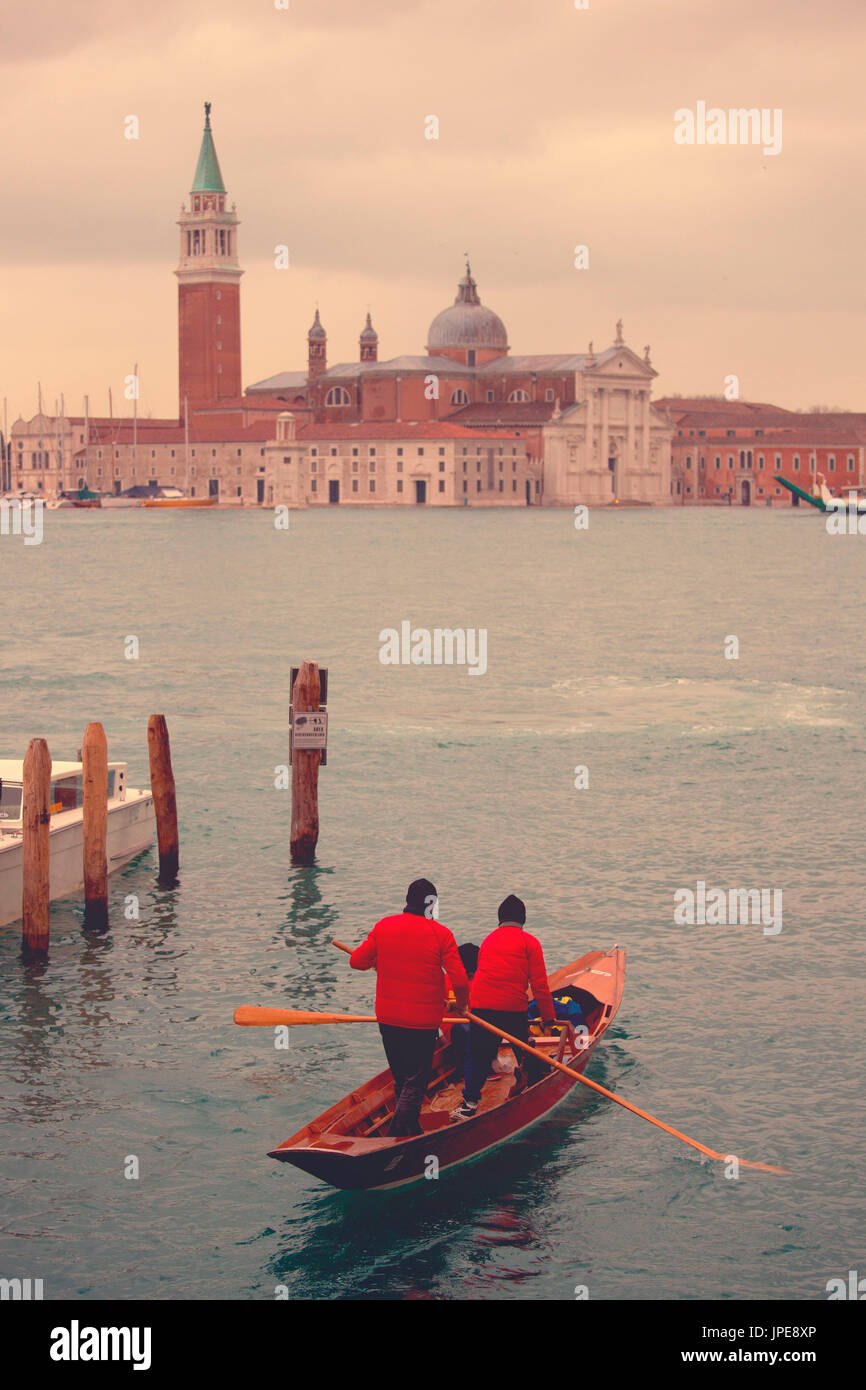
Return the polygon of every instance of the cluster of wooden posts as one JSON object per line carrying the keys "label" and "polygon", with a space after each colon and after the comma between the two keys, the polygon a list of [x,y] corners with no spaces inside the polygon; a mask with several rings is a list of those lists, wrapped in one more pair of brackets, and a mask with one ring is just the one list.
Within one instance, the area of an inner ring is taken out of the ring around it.
{"label": "cluster of wooden posts", "polygon": [[[23,862],[22,945],[27,952],[46,952],[50,937],[50,810],[51,756],[45,738],[31,739],[23,766]],[[86,926],[103,927],[108,922],[108,890],[107,831],[108,749],[103,725],[93,722],[87,726],[80,755],[83,777],[83,871]],[[152,715],[147,723],[151,786],[157,829],[160,883],[173,884],[179,863],[176,796],[167,725],[163,715]],[[318,798],[318,772],[324,756],[321,748],[300,749],[292,749],[292,774],[291,859],[297,865],[313,864],[319,831]],[[322,711],[322,682],[316,661],[302,661],[292,687],[293,714]]]}
{"label": "cluster of wooden posts", "polygon": [[[45,738],[31,739],[23,765],[23,844],[22,947],[29,952],[44,953],[50,945],[50,816],[51,756]],[[94,722],[87,725],[81,751],[83,795],[83,870],[86,925],[103,928],[108,922],[108,870],[107,847],[108,804],[108,753],[106,736],[102,724]],[[157,829],[160,883],[174,883],[179,865],[179,854],[176,799],[167,726],[163,715],[152,715],[147,728],[151,785]]]}

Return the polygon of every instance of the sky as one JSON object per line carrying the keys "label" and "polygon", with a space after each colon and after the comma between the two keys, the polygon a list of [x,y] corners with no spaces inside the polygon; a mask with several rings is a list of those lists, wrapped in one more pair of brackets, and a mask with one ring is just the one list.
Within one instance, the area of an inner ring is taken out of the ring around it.
{"label": "sky", "polygon": [[[107,413],[109,387],[121,411],[124,378],[139,365],[141,415],[177,415],[177,215],[192,182],[207,99],[226,188],[239,213],[244,384],[306,365],[306,335],[317,305],[328,334],[328,363],[355,359],[367,309],[379,334],[379,358],[424,351],[429,321],[453,300],[468,250],[481,299],[504,319],[513,353],[577,352],[609,346],[621,317],[626,340],[639,354],[650,344],[658,394],[719,395],[736,375],[741,397],[809,410],[817,405],[866,411],[863,370],[862,60],[866,12],[859,0],[619,0],[481,0],[148,0],[147,5],[118,5],[115,0],[28,0],[0,20],[0,126],[3,136],[0,391],[11,421],[36,412],[38,381],[49,412],[62,393],[67,411]],[[781,147],[676,142],[677,113],[700,104],[781,112]],[[274,266],[279,245],[289,247],[289,269]],[[575,247],[588,247],[588,267],[575,268]],[[139,139],[124,138],[130,115],[138,117]],[[439,138],[426,139],[434,115]]]}

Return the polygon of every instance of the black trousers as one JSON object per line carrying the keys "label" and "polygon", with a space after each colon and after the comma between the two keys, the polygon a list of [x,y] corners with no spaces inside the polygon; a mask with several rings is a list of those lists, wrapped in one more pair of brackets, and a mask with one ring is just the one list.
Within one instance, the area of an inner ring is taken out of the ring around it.
{"label": "black trousers", "polygon": [[390,1137],[409,1137],[422,1133],[419,1117],[431,1075],[433,1055],[438,1035],[438,1029],[412,1029],[383,1024],[378,1025],[387,1059],[395,1084],[395,1110],[389,1131]]}
{"label": "black trousers", "polygon": [[[475,1103],[479,1101],[482,1089],[499,1048],[499,1037],[470,1023],[468,1056],[465,1074],[464,1098]],[[527,1010],[516,1012],[477,1008],[472,1010],[476,1015],[522,1041],[528,1041],[529,1031]],[[517,1060],[526,1070],[528,1084],[534,1084],[547,1070],[544,1064],[515,1049]]]}

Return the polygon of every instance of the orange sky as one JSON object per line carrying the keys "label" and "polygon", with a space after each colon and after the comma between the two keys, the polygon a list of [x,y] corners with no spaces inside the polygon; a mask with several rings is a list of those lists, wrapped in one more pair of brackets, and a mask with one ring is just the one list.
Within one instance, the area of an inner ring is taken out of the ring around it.
{"label": "orange sky", "polygon": [[[329,336],[329,362],[353,360],[368,305],[380,337],[380,358],[423,350],[431,317],[453,299],[467,248],[482,299],[504,318],[513,352],[578,351],[610,344],[618,316],[635,350],[651,343],[657,393],[720,393],[728,373],[739,375],[742,396],[806,408],[820,404],[866,410],[862,368],[864,182],[862,176],[861,72],[866,9],[861,0],[659,0],[590,0],[586,11],[565,0],[287,0],[161,0],[130,7],[111,0],[36,0],[7,13],[1,55],[4,328],[0,386],[11,420],[35,412],[37,379],[49,410],[63,391],[67,408],[105,413],[110,385],[117,410],[124,377],[139,363],[143,414],[176,414],[176,216],[192,181],[207,97],[223,174],[240,215],[244,383],[303,365],[316,301]],[[782,108],[784,144],[776,157],[750,147],[675,144],[674,111],[697,104]],[[289,245],[291,269],[274,269],[273,247]],[[573,269],[575,245],[589,245],[590,269]],[[139,116],[141,139],[124,139],[124,117]],[[439,141],[423,138],[428,115],[440,118]]]}

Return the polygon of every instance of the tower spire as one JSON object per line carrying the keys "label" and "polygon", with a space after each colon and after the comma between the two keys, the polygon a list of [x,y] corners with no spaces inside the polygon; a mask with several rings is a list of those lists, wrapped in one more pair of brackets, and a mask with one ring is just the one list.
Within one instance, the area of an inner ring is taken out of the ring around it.
{"label": "tower spire", "polygon": [[359,354],[361,362],[368,361],[375,362],[377,358],[378,342],[378,335],[372,325],[371,315],[368,309],[365,326],[360,333],[359,342]]}
{"label": "tower spire", "polygon": [[225,194],[226,190],[215,149],[210,121],[211,103],[207,100],[204,104],[205,112],[205,122],[199,155],[192,186],[191,192],[213,192]]}

